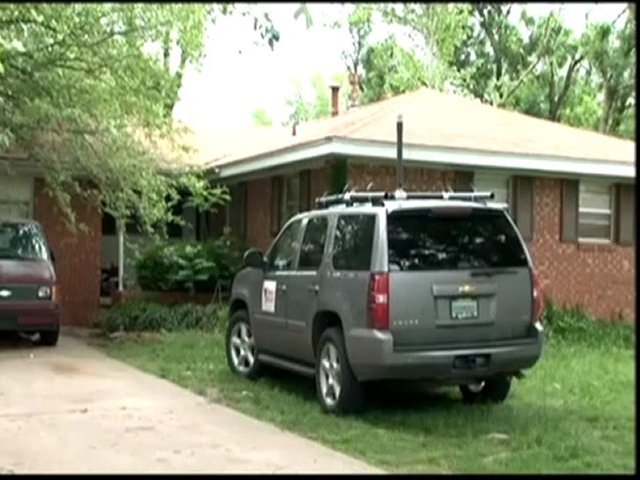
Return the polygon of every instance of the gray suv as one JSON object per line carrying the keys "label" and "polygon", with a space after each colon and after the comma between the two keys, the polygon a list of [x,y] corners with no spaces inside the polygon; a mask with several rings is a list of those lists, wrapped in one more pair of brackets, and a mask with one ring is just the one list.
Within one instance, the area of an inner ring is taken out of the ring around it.
{"label": "gray suv", "polygon": [[289,220],[264,256],[255,248],[244,255],[244,267],[233,280],[226,344],[228,365],[235,374],[254,379],[264,364],[315,377],[317,397],[325,412],[344,413],[359,411],[364,403],[364,383],[376,380],[418,380],[437,385],[458,385],[465,402],[503,402],[509,393],[512,377],[523,376],[522,370],[532,367],[541,356],[543,341],[541,293],[528,250],[510,216],[501,205],[489,203],[492,193],[408,193],[401,190],[392,193],[378,192],[337,195],[317,198],[315,210],[298,214]]}

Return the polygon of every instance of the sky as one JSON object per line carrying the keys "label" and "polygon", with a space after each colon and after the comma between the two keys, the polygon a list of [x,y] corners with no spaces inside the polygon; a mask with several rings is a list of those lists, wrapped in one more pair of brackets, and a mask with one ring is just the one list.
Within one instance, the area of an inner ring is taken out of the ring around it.
{"label": "sky", "polygon": [[[280,34],[280,39],[272,51],[253,29],[251,19],[234,16],[220,17],[209,33],[205,47],[205,56],[199,69],[189,68],[185,74],[179,100],[174,110],[174,118],[196,129],[240,128],[253,124],[252,112],[258,108],[264,109],[277,125],[289,117],[285,99],[295,92],[295,81],[308,82],[314,74],[322,74],[328,86],[333,75],[344,71],[340,53],[350,43],[347,28],[334,29],[326,25],[332,21],[346,16],[345,7],[339,4],[308,4],[314,24],[309,30],[303,18],[293,19],[299,3],[280,3],[276,4],[259,4],[262,10],[268,11]],[[590,12],[590,21],[613,20],[624,7],[625,3],[577,4],[547,4],[527,4],[527,10],[533,15],[541,15],[561,5],[566,24],[578,34],[583,31],[585,13]],[[382,39],[391,32],[382,27],[373,30],[373,40]]]}

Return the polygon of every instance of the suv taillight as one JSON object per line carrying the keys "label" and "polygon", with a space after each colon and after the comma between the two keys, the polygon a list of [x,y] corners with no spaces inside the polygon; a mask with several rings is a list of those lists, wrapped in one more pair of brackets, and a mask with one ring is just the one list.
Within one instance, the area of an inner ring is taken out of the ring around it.
{"label": "suv taillight", "polygon": [[389,280],[388,273],[372,273],[371,276],[369,290],[369,316],[370,326],[375,329],[382,330],[389,330]]}
{"label": "suv taillight", "polygon": [[538,275],[534,272],[532,273],[533,287],[533,317],[532,321],[535,323],[537,322],[541,322],[541,318],[543,311],[543,296],[541,284]]}

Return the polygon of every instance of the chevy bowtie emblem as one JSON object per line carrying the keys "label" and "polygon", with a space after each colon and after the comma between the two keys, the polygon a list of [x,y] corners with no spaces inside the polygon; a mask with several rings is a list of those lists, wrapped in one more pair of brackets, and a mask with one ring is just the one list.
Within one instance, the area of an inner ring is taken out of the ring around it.
{"label": "chevy bowtie emblem", "polygon": [[7,298],[12,295],[12,293],[11,291],[6,289],[2,289],[1,291],[0,289],[0,298]]}
{"label": "chevy bowtie emblem", "polygon": [[458,288],[458,292],[462,294],[463,293],[468,294],[466,293],[471,293],[475,291],[475,287],[471,285],[465,284],[466,285],[462,285]]}

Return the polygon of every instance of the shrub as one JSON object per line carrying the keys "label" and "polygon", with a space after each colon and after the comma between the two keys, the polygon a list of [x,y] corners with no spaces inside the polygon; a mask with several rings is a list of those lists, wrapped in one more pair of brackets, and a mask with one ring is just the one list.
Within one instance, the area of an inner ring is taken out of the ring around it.
{"label": "shrub", "polygon": [[214,304],[204,306],[193,304],[184,304],[171,307],[162,305],[147,301],[137,300],[132,300],[113,307],[102,314],[100,321],[100,326],[103,331],[110,333],[121,331],[126,332],[145,332],[172,331],[194,329],[209,331],[213,330],[221,319],[225,319],[227,307]]}
{"label": "shrub", "polygon": [[547,337],[552,342],[579,343],[597,347],[609,348],[613,347],[624,348],[633,348],[635,341],[635,329],[633,325],[622,321],[610,321],[596,318],[586,313],[578,306],[567,308],[559,308],[554,302],[548,302],[542,318]]}
{"label": "shrub", "polygon": [[234,276],[241,264],[241,246],[231,238],[226,236],[219,239],[205,242],[185,241],[156,243],[142,252],[135,264],[135,271],[138,284],[142,290],[151,291],[171,291],[208,292],[213,291],[219,284],[225,291],[229,286]]}

